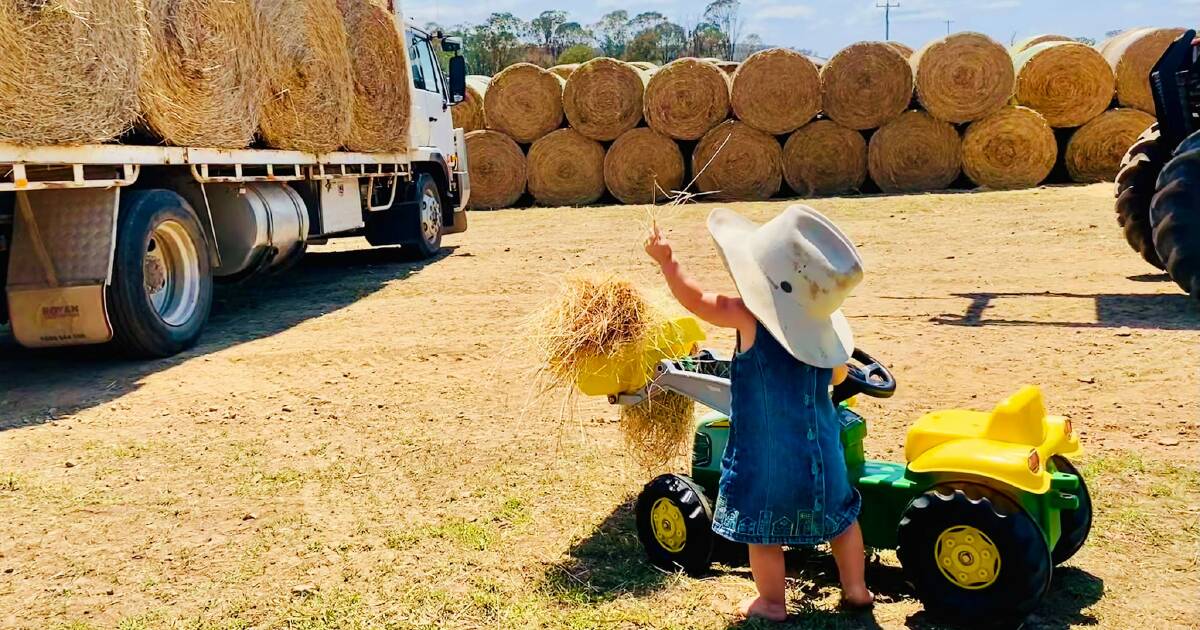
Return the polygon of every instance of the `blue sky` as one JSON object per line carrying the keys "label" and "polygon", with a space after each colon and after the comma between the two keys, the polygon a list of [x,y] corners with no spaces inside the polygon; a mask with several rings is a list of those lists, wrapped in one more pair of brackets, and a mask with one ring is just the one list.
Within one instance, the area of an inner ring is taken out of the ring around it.
{"label": "blue sky", "polygon": [[[901,7],[892,11],[892,38],[915,47],[946,32],[945,20],[953,20],[950,29],[981,31],[1006,44],[1011,40],[1045,32],[1102,39],[1106,31],[1136,26],[1196,26],[1200,21],[1200,0],[899,0]],[[769,44],[811,49],[826,57],[853,41],[884,38],[884,10],[875,8],[876,0],[743,0],[743,33],[756,32]],[[433,20],[445,24],[483,20],[490,12],[509,11],[527,20],[545,9],[565,9],[576,22],[591,23],[609,10],[624,9],[632,13],[656,10],[681,23],[694,22],[706,3],[702,0],[594,0],[587,2],[528,0],[404,0],[406,15],[420,24]]]}

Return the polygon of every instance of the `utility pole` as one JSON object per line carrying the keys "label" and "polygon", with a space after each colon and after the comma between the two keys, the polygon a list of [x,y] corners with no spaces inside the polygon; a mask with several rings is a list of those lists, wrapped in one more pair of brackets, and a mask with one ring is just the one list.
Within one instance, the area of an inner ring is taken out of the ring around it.
{"label": "utility pole", "polygon": [[883,0],[883,3],[877,1],[876,8],[885,8],[885,41],[890,40],[890,9],[900,7],[900,2],[898,1],[893,4],[890,0]]}
{"label": "utility pole", "polygon": [[948,36],[950,33],[950,25],[955,21],[953,20],[944,20],[944,21],[946,25],[946,30]]}

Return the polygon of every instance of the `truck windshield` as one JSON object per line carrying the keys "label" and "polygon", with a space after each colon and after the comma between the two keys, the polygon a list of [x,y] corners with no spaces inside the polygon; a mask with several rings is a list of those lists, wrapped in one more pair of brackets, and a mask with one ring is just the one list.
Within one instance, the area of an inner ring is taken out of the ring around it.
{"label": "truck windshield", "polygon": [[414,86],[418,89],[436,93],[441,93],[439,77],[429,44],[427,39],[410,30],[408,34],[410,43],[409,52],[412,71],[412,78]]}

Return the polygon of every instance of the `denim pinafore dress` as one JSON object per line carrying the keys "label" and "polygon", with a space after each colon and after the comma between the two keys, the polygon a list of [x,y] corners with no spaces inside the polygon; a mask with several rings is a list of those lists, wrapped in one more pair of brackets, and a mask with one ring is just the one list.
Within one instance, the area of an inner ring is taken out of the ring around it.
{"label": "denim pinafore dress", "polygon": [[808,546],[824,543],[842,533],[857,519],[861,505],[860,495],[850,484],[840,438],[840,425],[829,391],[833,370],[813,367],[795,359],[759,322],[754,345],[746,351],[737,353],[732,363],[730,435],[722,460],[722,469],[712,530],[731,541],[754,544]]}

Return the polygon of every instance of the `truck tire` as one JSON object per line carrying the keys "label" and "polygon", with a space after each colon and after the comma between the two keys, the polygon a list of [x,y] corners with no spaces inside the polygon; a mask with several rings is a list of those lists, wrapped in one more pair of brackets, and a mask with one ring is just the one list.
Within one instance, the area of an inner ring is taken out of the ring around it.
{"label": "truck tire", "polygon": [[197,215],[183,198],[170,190],[153,189],[123,191],[120,206],[112,282],[107,291],[107,306],[114,332],[113,345],[120,351],[138,358],[159,358],[174,355],[194,345],[206,324],[212,306],[212,280],[208,250]]}
{"label": "truck tire", "polygon": [[1161,146],[1158,126],[1156,122],[1141,135],[1128,151],[1122,161],[1121,169],[1116,180],[1116,212],[1118,224],[1122,229],[1126,240],[1133,250],[1139,253],[1147,263],[1159,269],[1164,269],[1164,265],[1155,249],[1149,217],[1151,201],[1155,193],[1157,178],[1167,160],[1169,149]]}
{"label": "truck tire", "polygon": [[432,257],[440,252],[444,228],[443,221],[443,200],[436,181],[432,175],[423,173],[418,175],[411,190],[417,210],[402,218],[404,240],[401,245],[412,253],[411,258],[417,260],[424,260]]}
{"label": "truck tire", "polygon": [[1150,217],[1155,247],[1172,279],[1195,299],[1200,300],[1200,132],[1195,132],[1175,150],[1175,156],[1164,168],[1159,178],[1158,192],[1151,205]]}

